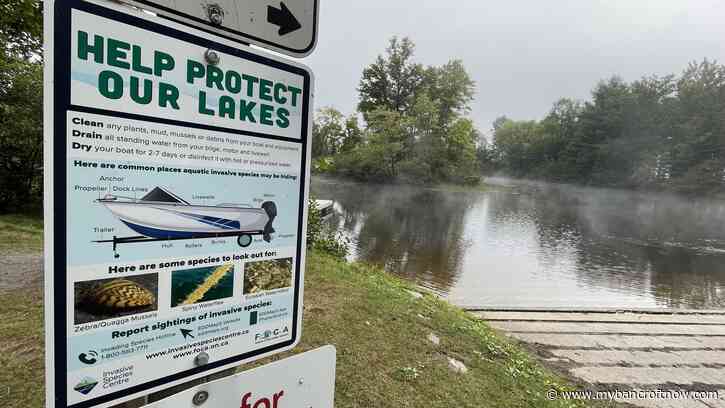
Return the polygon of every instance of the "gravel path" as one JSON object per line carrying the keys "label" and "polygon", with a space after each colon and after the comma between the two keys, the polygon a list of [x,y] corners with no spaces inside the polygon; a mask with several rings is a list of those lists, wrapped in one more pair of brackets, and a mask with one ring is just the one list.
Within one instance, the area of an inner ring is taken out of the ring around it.
{"label": "gravel path", "polygon": [[31,289],[42,288],[43,284],[43,260],[42,253],[32,253],[28,254],[12,254],[10,255],[0,254],[0,291],[9,291],[19,289]]}

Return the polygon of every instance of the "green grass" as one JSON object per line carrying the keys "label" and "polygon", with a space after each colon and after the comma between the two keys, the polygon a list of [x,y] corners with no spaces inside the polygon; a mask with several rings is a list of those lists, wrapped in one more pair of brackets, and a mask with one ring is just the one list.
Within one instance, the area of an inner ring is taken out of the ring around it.
{"label": "green grass", "polygon": [[0,215],[0,254],[15,253],[22,253],[42,251],[43,243],[43,221],[42,216],[21,215],[14,214],[10,215]]}
{"label": "green grass", "polygon": [[[295,353],[330,344],[337,347],[336,407],[422,407],[426,408],[445,407],[575,407],[586,406],[581,402],[547,400],[544,393],[550,389],[573,389],[566,382],[544,369],[523,350],[495,332],[486,324],[430,294],[417,299],[407,292],[413,288],[407,283],[369,265],[345,263],[322,254],[310,252],[307,267],[302,341]],[[21,291],[1,292],[0,325],[0,406],[8,408],[39,408],[43,406],[43,319],[42,288],[29,288]],[[40,231],[36,221],[33,226],[14,229],[22,232],[20,240],[14,238],[14,250],[39,248]],[[466,374],[453,373],[448,367],[448,357],[463,361],[469,370]],[[426,337],[433,332],[441,339],[440,345],[434,345]],[[285,357],[279,354],[254,365]],[[28,225],[28,218],[18,217],[17,221]],[[13,217],[3,217],[1,222],[10,223]]]}
{"label": "green grass", "polygon": [[42,407],[44,400],[44,343],[43,320],[43,296],[42,287],[28,290],[6,292],[0,291],[0,296],[3,306],[0,310],[0,368],[0,406],[10,408],[29,408]]}
{"label": "green grass", "polygon": [[[546,371],[520,348],[493,331],[487,324],[429,294],[417,299],[409,293],[410,285],[374,267],[357,263],[345,263],[318,253],[311,253],[308,261],[302,343],[296,352],[330,344],[336,345],[337,352],[336,407],[558,407],[577,407],[585,404],[568,401],[548,401],[544,393],[551,388],[559,390],[572,389],[565,381]],[[448,357],[464,362],[468,369],[466,374],[455,373],[448,368]],[[427,339],[430,332],[440,337],[440,345],[436,346]]]}
{"label": "green grass", "polygon": [[[44,342],[43,319],[43,287],[9,291],[0,291],[0,365],[0,406],[9,408],[42,407],[44,400]],[[42,216],[14,215],[0,215],[0,254],[35,253],[42,251],[43,239],[43,221]]]}

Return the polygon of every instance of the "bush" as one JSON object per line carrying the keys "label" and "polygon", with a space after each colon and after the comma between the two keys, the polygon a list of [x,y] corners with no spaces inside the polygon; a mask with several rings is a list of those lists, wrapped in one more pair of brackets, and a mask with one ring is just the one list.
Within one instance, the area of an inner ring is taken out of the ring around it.
{"label": "bush", "polygon": [[317,206],[313,196],[308,201],[307,245],[307,248],[319,251],[340,259],[344,259],[348,253],[348,239],[344,237],[338,232],[331,229],[323,220],[320,210]]}
{"label": "bush", "polygon": [[42,176],[43,154],[42,111],[42,64],[22,61],[0,61],[0,213],[24,211],[42,211],[42,192],[43,180]]}
{"label": "bush", "polygon": [[317,158],[312,160],[312,173],[334,173],[336,168],[335,165],[335,160],[329,156]]}

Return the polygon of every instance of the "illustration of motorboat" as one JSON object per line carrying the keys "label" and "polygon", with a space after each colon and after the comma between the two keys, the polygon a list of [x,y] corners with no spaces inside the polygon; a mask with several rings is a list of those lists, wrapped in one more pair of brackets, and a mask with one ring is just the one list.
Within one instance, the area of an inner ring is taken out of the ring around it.
{"label": "illustration of motorboat", "polygon": [[275,202],[267,201],[258,208],[237,204],[197,205],[191,204],[169,190],[160,186],[154,188],[141,198],[137,199],[109,194],[95,201],[104,206],[130,229],[141,235],[126,237],[114,237],[110,240],[101,240],[93,242],[113,242],[114,257],[119,256],[116,250],[118,244],[170,240],[178,240],[236,236],[238,245],[245,248],[251,244],[254,235],[261,235],[266,243],[272,240],[271,234],[275,232],[272,224],[277,214]]}

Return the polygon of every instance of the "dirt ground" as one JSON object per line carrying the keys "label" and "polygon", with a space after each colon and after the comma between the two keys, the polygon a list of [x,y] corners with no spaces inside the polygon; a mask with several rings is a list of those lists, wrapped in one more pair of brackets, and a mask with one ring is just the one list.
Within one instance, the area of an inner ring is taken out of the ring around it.
{"label": "dirt ground", "polygon": [[41,252],[26,254],[0,254],[0,292],[28,288],[35,288],[42,287],[43,283],[43,258]]}

